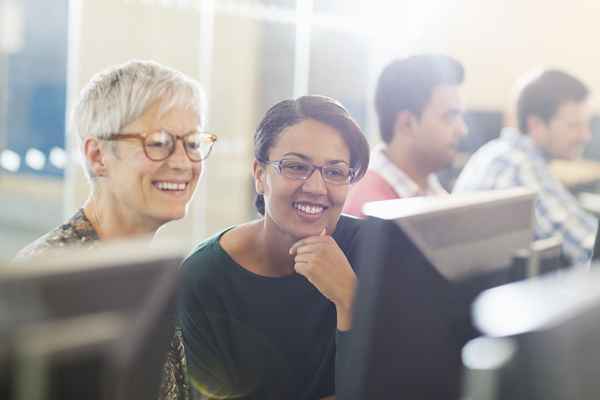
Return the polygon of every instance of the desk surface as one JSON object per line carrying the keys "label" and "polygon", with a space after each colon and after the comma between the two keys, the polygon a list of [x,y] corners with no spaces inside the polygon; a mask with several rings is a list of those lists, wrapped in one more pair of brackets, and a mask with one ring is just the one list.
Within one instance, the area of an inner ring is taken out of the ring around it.
{"label": "desk surface", "polygon": [[553,160],[550,165],[553,174],[567,187],[572,187],[591,184],[600,181],[600,162],[588,160],[577,160],[573,161],[559,160]]}

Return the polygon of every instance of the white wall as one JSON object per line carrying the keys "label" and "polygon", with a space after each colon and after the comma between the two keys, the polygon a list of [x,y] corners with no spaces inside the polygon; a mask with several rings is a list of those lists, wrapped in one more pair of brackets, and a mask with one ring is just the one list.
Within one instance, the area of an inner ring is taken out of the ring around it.
{"label": "white wall", "polygon": [[[386,44],[387,56],[409,52],[432,51],[448,52],[462,61],[467,68],[467,78],[464,88],[464,92],[468,107],[495,109],[505,107],[510,99],[510,92],[515,80],[535,67],[545,66],[562,68],[578,76],[591,86],[594,92],[600,93],[600,51],[595,41],[600,35],[600,1],[594,0],[553,1],[543,0],[504,0],[498,1],[461,0],[455,1],[439,2],[439,6],[429,11],[429,20],[419,24],[410,25],[425,27],[426,32],[416,35],[406,34],[399,25],[396,37],[388,39]],[[406,8],[404,18],[411,20],[411,8]],[[600,104],[595,100],[595,107],[600,109]],[[420,3],[433,3],[426,0]],[[419,7],[418,3],[412,7]]]}

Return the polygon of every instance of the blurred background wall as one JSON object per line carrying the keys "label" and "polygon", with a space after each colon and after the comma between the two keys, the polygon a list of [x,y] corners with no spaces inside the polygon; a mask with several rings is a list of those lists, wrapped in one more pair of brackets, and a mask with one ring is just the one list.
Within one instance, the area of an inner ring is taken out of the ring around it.
{"label": "blurred background wall", "polygon": [[[371,143],[377,142],[378,134],[372,106],[373,88],[381,68],[393,58],[425,51],[445,52],[463,61],[468,75],[463,89],[474,144],[495,136],[505,117],[515,80],[533,68],[545,66],[564,68],[586,81],[595,93],[600,93],[600,60],[593,40],[600,35],[600,1],[547,2],[542,0],[487,2],[472,0],[447,1],[311,0],[0,0],[0,260],[10,259],[18,249],[69,217],[84,201],[89,191],[78,158],[78,144],[68,128],[67,115],[82,86],[100,69],[135,58],[156,60],[182,71],[201,81],[208,95],[208,129],[220,136],[214,152],[205,165],[205,174],[187,218],[167,226],[159,233],[191,244],[230,225],[255,217],[250,169],[253,131],[265,110],[278,100],[307,93],[325,94],[337,98],[347,106],[365,130]],[[594,96],[594,111],[600,107]]]}

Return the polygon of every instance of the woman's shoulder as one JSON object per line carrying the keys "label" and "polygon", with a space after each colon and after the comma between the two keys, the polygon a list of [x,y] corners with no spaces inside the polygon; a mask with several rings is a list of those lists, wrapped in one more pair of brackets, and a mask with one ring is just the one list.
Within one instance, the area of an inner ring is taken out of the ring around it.
{"label": "woman's shoulder", "polygon": [[334,239],[346,239],[355,237],[361,230],[365,224],[365,220],[351,215],[345,214],[341,214],[337,224],[336,229],[333,234]]}
{"label": "woman's shoulder", "polygon": [[221,231],[196,245],[187,259],[196,258],[202,258],[216,254],[222,253],[231,254],[241,250],[239,249],[247,247],[248,238],[251,236],[257,221],[254,221],[244,224],[232,226]]}
{"label": "woman's shoulder", "polygon": [[89,246],[100,240],[97,233],[83,212],[83,210],[79,210],[69,220],[42,236],[19,251],[15,258],[21,260],[38,256],[50,250],[78,246]]}
{"label": "woman's shoulder", "polygon": [[213,258],[218,255],[221,250],[222,250],[219,243],[220,238],[227,232],[234,228],[230,227],[217,233],[195,245],[193,249],[184,261],[184,264],[197,263],[195,262],[203,261],[204,262]]}
{"label": "woman's shoulder", "polygon": [[364,219],[357,218],[350,215],[342,214],[339,219],[334,232],[332,236],[338,245],[342,250],[352,265],[355,258],[359,244],[361,240],[361,233],[366,222]]}
{"label": "woman's shoulder", "polygon": [[213,280],[220,276],[224,276],[227,272],[231,270],[230,266],[235,263],[230,254],[229,244],[231,236],[237,236],[237,232],[244,226],[233,226],[223,230],[208,238],[196,245],[192,251],[185,259],[183,265],[183,273],[186,279],[197,280]]}
{"label": "woman's shoulder", "polygon": [[255,247],[256,229],[261,221],[255,220],[244,224],[233,226],[217,233],[211,237],[198,244],[184,262],[184,274],[186,279],[199,280],[207,280],[212,281],[233,275],[239,276],[239,272],[243,270],[239,260],[243,260],[250,255],[255,252]]}

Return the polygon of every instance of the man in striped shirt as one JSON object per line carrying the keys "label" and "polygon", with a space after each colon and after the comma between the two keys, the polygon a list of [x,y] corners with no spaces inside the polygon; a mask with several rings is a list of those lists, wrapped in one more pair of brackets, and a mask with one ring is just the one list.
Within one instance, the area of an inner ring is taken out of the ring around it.
{"label": "man in striped shirt", "polygon": [[529,78],[519,91],[516,107],[518,129],[505,127],[499,138],[487,143],[470,158],[455,184],[454,193],[479,190],[502,189],[517,186],[529,187],[538,193],[535,204],[535,239],[541,239],[556,235],[562,239],[564,253],[572,263],[584,263],[590,258],[597,227],[597,220],[581,208],[576,199],[550,171],[549,162],[552,158],[572,160],[580,156],[584,146],[590,140],[588,96],[590,91],[581,81],[571,75],[559,70],[546,70]]}

